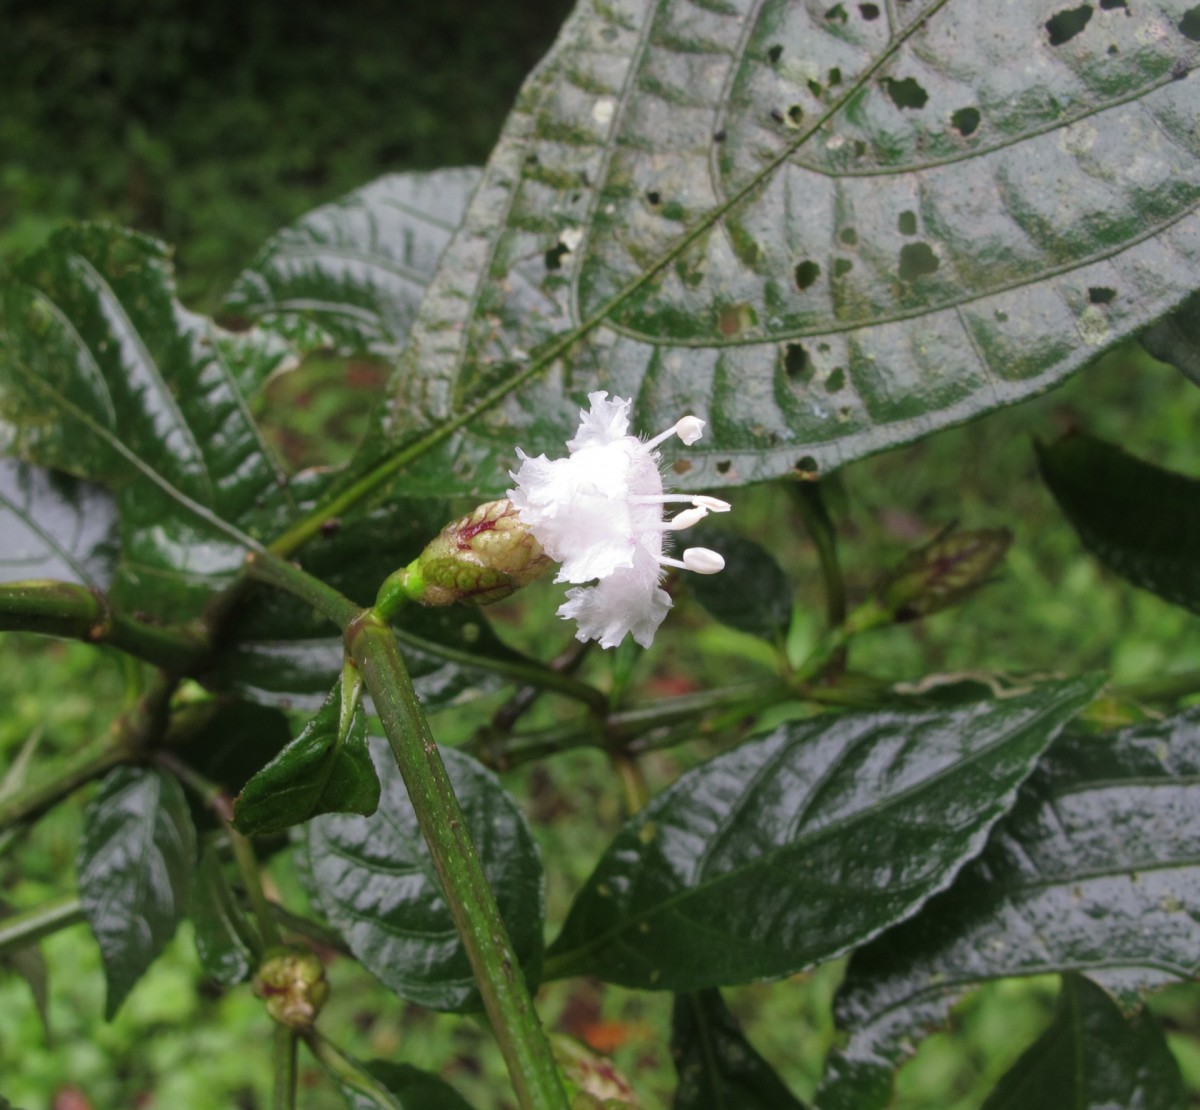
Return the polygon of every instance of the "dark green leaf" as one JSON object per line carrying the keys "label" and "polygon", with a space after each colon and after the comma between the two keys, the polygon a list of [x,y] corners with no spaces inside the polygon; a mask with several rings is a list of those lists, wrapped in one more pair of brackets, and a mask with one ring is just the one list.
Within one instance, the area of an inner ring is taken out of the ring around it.
{"label": "dark green leaf", "polygon": [[291,355],[283,341],[262,333],[230,334],[177,303],[167,248],[142,236],[97,224],[63,229],[21,266],[5,290],[3,323],[7,341],[0,349],[0,434],[10,454],[106,485],[117,494],[121,520],[122,555],[113,595],[130,598],[139,610],[178,621],[199,612],[208,594],[241,566],[247,536],[270,539],[296,511],[283,474],[271,459],[248,413],[247,397]]}
{"label": "dark green leaf", "polygon": [[802,1106],[778,1076],[749,1043],[716,989],[677,996],[674,1004],[671,1049],[680,1082],[672,1105],[675,1110],[802,1110]]}
{"label": "dark green leaf", "polygon": [[914,913],[979,851],[992,824],[1011,807],[1017,789],[1054,736],[1092,695],[1097,682],[1086,679],[1043,686],[1020,696],[951,709],[895,710],[828,716],[784,727],[688,772],[620,831],[577,898],[549,955],[552,974],[592,974],[625,986],[683,991],[784,976],[847,951]]}
{"label": "dark green leaf", "polygon": [[1181,307],[1143,334],[1142,343],[1155,357],[1173,364],[1195,382],[1200,385],[1200,294],[1193,294]]}
{"label": "dark green leaf", "polygon": [[[316,902],[362,964],[404,999],[439,1010],[469,1010],[480,1005],[472,973],[402,781],[389,752],[380,744],[371,753],[384,788],[378,812],[371,818],[323,815],[307,826],[308,861]],[[542,955],[543,877],[538,849],[520,809],[495,776],[471,758],[450,748],[441,753],[518,957],[527,975],[536,975]]]}
{"label": "dark green leaf", "polygon": [[[213,679],[259,701],[316,708],[341,669],[345,647],[328,621],[276,591],[260,591],[240,609],[232,634],[235,644]],[[415,686],[426,708],[437,708],[489,693],[508,683],[511,666],[540,666],[505,646],[496,636],[480,609],[460,606],[436,609],[411,606],[398,619],[396,629]],[[415,557],[446,522],[450,514],[441,501],[392,502],[353,513],[328,535],[315,539],[302,554],[303,567],[362,605],[372,604],[382,580]]]}
{"label": "dark green leaf", "polygon": [[[365,1068],[394,1098],[397,1110],[471,1110],[470,1104],[449,1084],[438,1077],[409,1065],[382,1061],[370,1061]],[[342,1084],[342,1090],[348,1101],[349,1110],[377,1110],[378,1102],[352,1090],[348,1085]]]}
{"label": "dark green leaf", "polygon": [[[365,716],[358,701],[357,689],[351,694],[338,681],[320,709],[295,740],[245,785],[235,802],[234,826],[246,835],[279,832],[324,813],[351,813],[370,816],[379,805],[380,787],[367,745]],[[344,699],[354,703],[344,707]]]}
{"label": "dark green leaf", "polygon": [[[239,794],[248,780],[274,758],[292,739],[292,732],[286,716],[280,710],[235,700],[200,704],[191,711],[177,710],[173,722],[178,735],[172,738],[177,754],[189,765],[233,795]],[[197,802],[193,810],[194,817],[203,814],[206,824],[211,818],[211,811]]]}
{"label": "dark green leaf", "polygon": [[119,767],[109,774],[85,812],[83,833],[77,861],[79,892],[83,910],[99,945],[107,983],[106,1017],[112,1018],[135,983],[173,935],[188,908],[196,859],[196,837],[182,791],[176,780],[144,767]]}
{"label": "dark green leaf", "polygon": [[1188,79],[1197,51],[1178,23],[1187,0],[1174,0],[1148,34],[1145,18],[1102,6],[1079,36],[1055,44],[1043,0],[986,5],[938,0],[890,5],[695,5],[682,0],[644,0],[626,5],[578,5],[549,56],[527,82],[418,314],[377,426],[358,463],[364,467],[487,400],[461,431],[399,480],[405,490],[436,481],[473,494],[503,490],[515,447],[560,452],[589,389],[638,399],[638,432],[660,431],[688,410],[711,420],[705,442],[686,456],[688,487],[735,485],[801,470],[812,474],[1041,391],[1181,303],[1197,285],[1199,169],[1192,123],[1200,103],[1200,85]]}
{"label": "dark green leaf", "polygon": [[1200,612],[1200,482],[1145,463],[1109,444],[1077,432],[1037,449],[1042,475],[1062,509],[1086,545],[1101,561],[1134,583],[1195,612]]}
{"label": "dark green leaf", "polygon": [[1193,908],[1200,904],[1200,747],[1200,709],[1192,709],[1167,722],[1133,727],[1108,736],[1068,733],[1057,742],[1023,790],[1016,809],[995,830],[983,855],[963,872],[953,886],[919,914],[853,955],[835,1010],[839,1024],[851,1032],[845,1049],[831,1057],[820,1101],[823,1110],[871,1110],[888,1104],[893,1069],[910,1053],[915,1030],[925,1031],[944,1020],[951,1005],[973,983],[999,977],[1079,969],[1124,992],[1200,972]]}
{"label": "dark green leaf", "polygon": [[231,986],[245,981],[254,967],[254,959],[248,940],[253,934],[226,880],[216,851],[210,846],[202,854],[190,909],[196,947],[201,966],[208,977],[221,984]]}
{"label": "dark green leaf", "polygon": [[401,348],[417,308],[448,240],[461,222],[470,194],[481,176],[478,169],[464,168],[387,175],[331,204],[320,207],[272,238],[232,290],[225,307],[293,340],[303,348],[325,346],[345,353],[372,352],[394,355]]}
{"label": "dark green leaf", "polygon": [[104,589],[110,581],[116,556],[116,511],[111,496],[98,486],[10,459],[0,459],[0,582],[30,579],[52,579]]}
{"label": "dark green leaf", "polygon": [[1064,977],[1053,1024],[1002,1078],[985,1103],[983,1110],[1107,1110],[1136,1107],[1140,1110],[1186,1110],[1188,1101],[1177,1064],[1155,1019],[1143,1009],[1128,1020],[1106,992],[1084,977],[1072,974]]}
{"label": "dark green leaf", "polygon": [[696,527],[687,532],[687,544],[713,548],[725,558],[725,573],[714,575],[690,575],[687,579],[689,590],[712,616],[731,627],[776,643],[786,634],[792,613],[792,591],[787,576],[772,555],[755,542],[730,532],[712,528]]}

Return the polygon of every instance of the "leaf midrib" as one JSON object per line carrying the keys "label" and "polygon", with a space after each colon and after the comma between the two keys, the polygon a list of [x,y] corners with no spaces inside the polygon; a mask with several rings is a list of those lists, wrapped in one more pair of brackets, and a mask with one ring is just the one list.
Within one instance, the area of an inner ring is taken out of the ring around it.
{"label": "leaf midrib", "polygon": [[[574,963],[583,955],[603,946],[614,939],[619,940],[640,923],[736,879],[751,869],[772,863],[778,855],[799,850],[797,841],[791,841],[771,852],[720,874],[701,884],[684,888],[637,913],[624,915],[617,925],[579,945],[555,954],[556,960]],[[1048,715],[1064,712],[1063,698],[1043,708],[1020,725],[1019,729],[1005,734],[996,741],[972,753],[968,758],[939,769],[937,773],[889,797],[884,805],[875,805],[819,828],[802,842],[805,851],[865,820],[877,820],[881,811],[891,809],[911,796],[924,793],[953,772],[983,759],[1014,740],[1016,734],[1033,728]],[[1014,795],[1019,786],[1018,781],[991,808],[1000,810],[996,817],[975,827],[965,838],[973,840],[987,834],[995,820],[1007,810],[1003,805],[1004,797]],[[939,884],[934,884],[930,891],[930,897],[945,888],[947,880],[944,875]],[[954,875],[972,857],[967,855],[953,871]],[[919,880],[900,889],[905,890],[924,885]],[[951,834],[962,835],[962,830],[954,829]],[[873,936],[881,930],[875,929],[868,936]]]}

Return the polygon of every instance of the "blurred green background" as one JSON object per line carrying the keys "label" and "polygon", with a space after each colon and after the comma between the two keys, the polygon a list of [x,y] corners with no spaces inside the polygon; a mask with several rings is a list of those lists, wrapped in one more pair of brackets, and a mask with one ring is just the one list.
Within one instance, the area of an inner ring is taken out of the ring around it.
{"label": "blurred green background", "polygon": [[[477,163],[485,158],[521,80],[549,44],[569,7],[561,0],[516,5],[467,0],[269,5],[227,1],[122,0],[104,5],[0,0],[0,265],[38,244],[63,219],[111,219],[160,236],[176,246],[182,299],[212,312],[232,279],[275,228],[387,171]],[[850,590],[863,592],[881,570],[951,519],[967,527],[1010,526],[1017,536],[1001,577],[966,606],[924,622],[873,634],[855,647],[852,665],[899,681],[937,671],[1074,672],[1099,667],[1126,683],[1200,667],[1200,621],[1114,578],[1085,555],[1038,480],[1030,442],[1082,425],[1157,463],[1195,474],[1200,390],[1130,345],[1115,351],[1054,394],[847,468],[827,484]],[[99,956],[85,929],[76,927],[47,941],[49,1037],[25,980],[0,968],[0,1094],[26,1110],[140,1106],[221,1110],[269,1106],[271,1030],[247,989],[223,993],[203,981],[186,929],[140,984],[112,1025],[103,1023]],[[110,652],[10,635],[0,645],[0,773],[31,734],[43,758],[74,749],[100,733],[130,697],[137,675]],[[346,960],[332,962],[333,998],[323,1022],[355,1054],[399,1059],[443,1073],[482,1109],[501,1105],[502,1071],[481,1027],[402,1004]],[[979,1105],[988,1087],[1049,1019],[1056,983],[997,983],[971,997],[901,1075],[896,1107],[961,1110]],[[548,862],[552,924],[621,818],[619,794],[604,761],[584,752],[513,774],[509,785],[526,802]],[[292,465],[344,459],[381,377],[380,367],[315,360],[274,384],[259,412]],[[671,1000],[584,983],[552,984],[541,1000],[549,1024],[612,1049],[651,1107],[669,1105],[673,1079],[665,1036]],[[752,1039],[802,1096],[810,1095],[832,1036],[826,1007],[840,970],[832,966],[787,982],[727,992]],[[720,627],[685,602],[637,673],[650,696],[758,674],[773,660],[762,643]],[[728,524],[768,547],[789,571],[798,597],[792,649],[801,652],[821,631],[823,606],[814,550],[784,489],[745,490]],[[0,860],[0,898],[22,909],[70,890],[82,804],[72,803],[45,819],[18,851]],[[1156,1000],[1193,1091],[1200,1091],[1196,993],[1177,989]],[[539,648],[558,598],[551,587],[535,587],[496,614],[506,637]],[[659,786],[707,751],[698,747],[648,759],[651,785]],[[305,1065],[303,1107],[342,1105],[313,1066]],[[495,704],[435,721],[443,737],[464,736]],[[271,867],[278,888],[299,899],[295,877],[280,856]]]}

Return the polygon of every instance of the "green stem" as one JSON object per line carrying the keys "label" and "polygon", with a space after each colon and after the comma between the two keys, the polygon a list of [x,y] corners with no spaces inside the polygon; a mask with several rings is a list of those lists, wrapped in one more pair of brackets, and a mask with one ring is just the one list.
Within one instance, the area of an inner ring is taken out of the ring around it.
{"label": "green stem", "polygon": [[246,571],[249,577],[284,590],[306,602],[341,628],[345,628],[360,610],[351,600],[294,564],[269,552],[260,551],[248,554],[246,560]]}
{"label": "green stem", "polygon": [[828,630],[793,676],[795,684],[800,687],[827,673],[853,637],[865,631],[892,623],[895,615],[874,599],[869,599],[850,613],[841,624]]}
{"label": "green stem", "polygon": [[201,629],[184,626],[158,626],[112,611],[101,594],[79,585],[47,580],[33,580],[0,585],[0,631],[24,631],[109,645],[173,673],[185,673],[195,669],[207,653],[206,639]]}
{"label": "green stem", "polygon": [[234,857],[248,898],[253,909],[264,947],[268,949],[282,945],[282,939],[271,902],[267,899],[262,883],[258,861],[250,840],[229,825],[227,829]]}
{"label": "green stem", "polygon": [[382,1110],[405,1110],[395,1097],[373,1076],[314,1028],[300,1034],[310,1051],[335,1081],[371,1099]]}
{"label": "green stem", "polygon": [[[499,736],[493,731],[483,732],[466,745],[466,749],[489,766],[504,771],[544,757],[586,747],[607,751],[624,750],[633,754],[694,739],[708,733],[696,721],[706,713],[743,714],[797,696],[796,690],[783,679],[769,679],[682,696],[646,706],[609,714],[601,720],[594,718],[509,736]],[[691,730],[671,735],[666,744],[642,742],[647,735],[669,729],[681,724]]]}
{"label": "green stem", "polygon": [[[334,951],[343,956],[351,957],[352,953],[341,936],[325,926],[295,913],[278,903],[268,903],[278,925],[284,930],[306,938],[327,949]],[[247,891],[245,896],[249,901],[249,895]]]}
{"label": "green stem", "polygon": [[274,1035],[275,1086],[272,1104],[273,1110],[296,1110],[297,1074],[296,1062],[297,1036],[295,1030],[282,1025],[276,1025]]}
{"label": "green stem", "polygon": [[807,530],[816,548],[825,589],[827,620],[830,627],[840,626],[846,618],[846,592],[838,555],[836,532],[829,514],[818,482],[797,480],[789,484]]}
{"label": "green stem", "polygon": [[86,920],[78,896],[68,895],[34,908],[0,919],[0,958],[12,951],[24,948],[47,936]]}
{"label": "green stem", "polygon": [[392,631],[372,610],[361,613],[346,629],[346,644],[362,674],[394,754],[469,959],[498,1044],[505,1059],[522,1110],[566,1110],[568,1104],[550,1047],[540,1024],[509,937],[468,832],[464,816],[417,698]]}
{"label": "green stem", "polygon": [[169,751],[157,752],[154,760],[175,776],[210,808],[225,827],[242,882],[255,916],[261,939],[257,954],[262,955],[262,950],[281,946],[283,942],[276,919],[274,906],[266,897],[262,884],[259,864],[250,839],[238,832],[232,825],[234,811],[232,799],[225,790]]}
{"label": "green stem", "polygon": [[176,685],[175,680],[160,671],[144,696],[113,722],[106,737],[100,744],[71,755],[48,780],[17,791],[0,801],[0,832],[18,823],[34,819],[83,786],[100,777],[113,767],[142,757],[151,743],[162,734],[166,724],[170,697]]}
{"label": "green stem", "polygon": [[583,703],[593,711],[602,713],[607,707],[606,695],[594,687],[552,668],[515,659],[478,655],[456,650],[447,645],[428,642],[410,634],[401,625],[394,629],[398,640],[443,659],[468,666],[492,671],[541,690],[554,692]]}

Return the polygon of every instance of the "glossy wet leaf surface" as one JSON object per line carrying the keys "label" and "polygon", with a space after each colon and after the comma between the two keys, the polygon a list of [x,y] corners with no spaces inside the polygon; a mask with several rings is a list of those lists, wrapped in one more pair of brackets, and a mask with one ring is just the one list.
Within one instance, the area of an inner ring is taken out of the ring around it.
{"label": "glossy wet leaf surface", "polygon": [[[318,817],[307,826],[305,840],[312,886],[317,904],[363,966],[404,999],[438,1010],[471,1010],[481,1006],[470,967],[399,774],[385,744],[375,742],[371,751],[383,788],[379,809],[371,818],[336,815]],[[539,852],[519,807],[491,772],[469,757],[449,748],[441,753],[516,952],[527,974],[539,966],[542,948],[543,882]]]}
{"label": "glossy wet leaf surface", "polygon": [[1038,450],[1041,475],[1087,548],[1104,563],[1130,581],[1195,612],[1200,612],[1200,480],[1164,470],[1086,434],[1074,433]]}
{"label": "glossy wet leaf surface", "polygon": [[673,1013],[671,1050],[679,1081],[672,1110],[800,1110],[804,1109],[775,1072],[746,1039],[737,1022],[716,989],[676,996]]}
{"label": "glossy wet leaf surface", "polygon": [[401,488],[414,489],[448,471],[457,490],[494,493],[503,488],[516,444],[533,453],[562,446],[585,394],[598,387],[637,401],[638,431],[652,434],[688,410],[711,421],[705,440],[682,461],[681,482],[694,487],[730,486],[801,470],[814,473],[1041,391],[1180,304],[1195,288],[1200,149],[1192,124],[1200,99],[1185,0],[1146,6],[1100,5],[1073,35],[1054,30],[1055,8],[1035,0],[993,6],[950,0],[879,5],[628,0],[615,6],[579,5],[545,62],[528,80],[417,317],[361,467],[415,442],[430,428],[480,410],[441,450],[404,474]]}
{"label": "glossy wet leaf surface", "polygon": [[369,352],[386,355],[398,353],[446,244],[460,223],[470,195],[480,176],[479,169],[460,168],[424,173],[391,174],[313,212],[276,234],[238,280],[226,301],[226,308],[297,342],[301,348],[325,348],[346,354]]}
{"label": "glossy wet leaf surface", "polygon": [[261,333],[234,335],[184,308],[175,298],[169,254],[162,244],[134,233],[100,225],[65,228],[19,267],[4,293],[6,344],[0,348],[0,429],[8,454],[102,484],[115,493],[120,517],[121,556],[112,592],[144,613],[180,620],[199,612],[211,589],[226,583],[245,555],[243,536],[269,540],[297,510],[284,475],[272,459],[248,413],[248,398],[290,355],[284,342]]}
{"label": "glossy wet leaf surface", "polygon": [[355,697],[353,707],[344,706],[345,689],[339,682],[304,729],[274,759],[248,781],[234,803],[234,826],[245,835],[258,835],[279,832],[324,813],[353,813],[368,816],[377,810],[381,789],[367,745],[365,713]]}
{"label": "glossy wet leaf surface", "polygon": [[51,579],[104,589],[110,581],[117,553],[116,512],[111,496],[99,486],[11,459],[0,459],[0,580]]}
{"label": "glossy wet leaf surface", "polygon": [[218,852],[211,845],[202,852],[189,913],[193,926],[196,949],[204,974],[216,982],[228,987],[243,982],[248,978],[254,966],[253,954],[246,940],[250,927],[221,868]]}
{"label": "glossy wet leaf surface", "polygon": [[992,824],[1011,807],[1018,787],[1055,735],[1090,697],[1097,683],[1084,679],[1047,685],[1017,697],[952,709],[850,713],[787,725],[688,772],[621,829],[574,903],[548,957],[553,975],[591,974],[624,986],[684,991],[783,976],[841,954],[912,914],[980,850]]}
{"label": "glossy wet leaf surface", "polygon": [[145,768],[125,767],[111,771],[87,809],[77,860],[79,894],[84,912],[101,952],[107,986],[105,1014],[111,1019],[139,978],[167,943],[188,911],[196,859],[195,834],[181,787],[175,779]]}
{"label": "glossy wet leaf surface", "polygon": [[952,887],[908,921],[854,954],[834,1010],[839,1024],[851,1032],[845,1050],[832,1055],[819,1104],[832,1110],[866,1110],[887,1105],[893,1069],[910,1053],[916,1032],[925,1032],[944,1021],[950,1006],[971,984],[999,977],[1077,969],[1121,992],[1197,975],[1194,910],[1200,901],[1200,713],[1193,708],[1166,722],[1133,727],[1109,736],[1064,734],[1022,792],[1016,809],[995,829],[984,853],[961,874]]}

